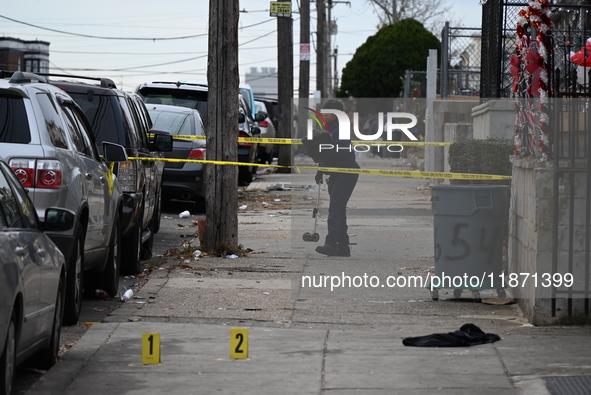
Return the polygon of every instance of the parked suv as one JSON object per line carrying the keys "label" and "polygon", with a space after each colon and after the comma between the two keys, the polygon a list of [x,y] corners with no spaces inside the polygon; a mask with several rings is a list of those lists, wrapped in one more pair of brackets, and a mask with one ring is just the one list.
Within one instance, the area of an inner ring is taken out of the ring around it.
{"label": "parked suv", "polygon": [[[119,247],[122,204],[122,192],[118,181],[109,167],[116,162],[126,163],[127,157],[123,146],[107,142],[101,143],[102,159],[99,155],[91,128],[79,106],[63,91],[46,83],[45,78],[34,74],[18,72],[0,72],[0,156],[8,163],[26,189],[41,222],[46,222],[45,210],[51,206],[69,210],[77,215],[73,229],[47,233],[64,254],[67,263],[66,294],[64,309],[64,323],[71,325],[77,322],[80,312],[84,286],[102,288],[114,296],[118,289],[120,264]],[[7,75],[12,75],[10,80],[3,78]],[[89,274],[84,282],[85,272]]]}
{"label": "parked suv", "polygon": [[[177,82],[161,82],[145,83],[138,86],[136,91],[143,99],[148,104],[162,104],[179,106],[191,108],[198,110],[207,129],[208,88],[207,81],[201,80],[182,80]],[[246,99],[240,92],[236,92],[241,96],[238,112],[245,114],[245,120],[241,122],[237,132],[239,137],[251,137],[260,133],[260,129],[256,127],[255,122],[264,120],[263,114],[257,114],[253,119],[251,107],[248,104],[250,99]],[[257,163],[258,143],[238,143],[238,162]],[[252,175],[256,168],[256,165],[251,166],[239,166],[239,183],[248,183],[252,181]],[[241,86],[240,91],[246,89],[246,86]]]}
{"label": "parked suv", "polygon": [[[149,258],[152,252],[153,236],[159,229],[160,225],[163,161],[159,161],[163,151],[172,151],[172,136],[163,132],[151,131],[152,123],[143,101],[137,94],[120,91],[111,80],[85,77],[74,77],[80,79],[99,80],[99,85],[67,81],[49,81],[54,85],[68,93],[83,110],[93,129],[98,147],[105,141],[116,143],[124,146],[128,156],[136,159],[119,163],[114,170],[123,192],[122,219],[122,264],[121,269],[124,274],[135,274],[141,271],[140,260]],[[151,133],[155,133],[151,140],[147,135]]]}

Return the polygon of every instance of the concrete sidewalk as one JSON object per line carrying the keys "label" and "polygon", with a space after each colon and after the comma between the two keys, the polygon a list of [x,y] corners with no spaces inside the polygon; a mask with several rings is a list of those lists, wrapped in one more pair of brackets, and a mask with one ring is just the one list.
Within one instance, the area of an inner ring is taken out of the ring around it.
{"label": "concrete sidewalk", "polygon": [[[172,258],[160,257],[161,269],[153,272],[132,303],[124,303],[105,322],[93,325],[64,357],[28,391],[27,395],[68,394],[206,394],[215,393],[266,394],[346,394],[350,393],[377,394],[490,394],[559,394],[556,389],[579,388],[582,394],[591,392],[591,327],[535,327],[528,324],[515,304],[497,305],[474,302],[469,294],[454,299],[451,291],[440,290],[440,300],[433,301],[428,290],[420,287],[358,287],[333,289],[302,286],[303,276],[370,276],[383,281],[389,276],[424,276],[433,269],[433,224],[430,209],[430,192],[422,179],[362,176],[349,204],[349,231],[353,244],[351,258],[332,259],[313,252],[317,243],[303,242],[302,234],[313,229],[311,210],[315,202],[315,190],[266,192],[267,185],[282,183],[294,186],[310,185],[314,173],[286,175],[276,174],[263,175],[246,189],[245,194],[260,195],[267,205],[239,211],[239,242],[254,251],[246,257],[233,259],[208,257],[182,263]],[[499,334],[501,342],[464,348],[416,348],[402,346],[402,338],[458,330],[464,323],[473,323],[486,332]],[[141,361],[142,333],[160,333],[162,363],[144,366]],[[230,359],[230,328],[249,328],[249,359]],[[363,168],[403,168],[402,160],[359,159]],[[327,192],[321,190],[321,214],[317,228],[322,244],[326,229]],[[291,202],[289,211],[274,200]]]}

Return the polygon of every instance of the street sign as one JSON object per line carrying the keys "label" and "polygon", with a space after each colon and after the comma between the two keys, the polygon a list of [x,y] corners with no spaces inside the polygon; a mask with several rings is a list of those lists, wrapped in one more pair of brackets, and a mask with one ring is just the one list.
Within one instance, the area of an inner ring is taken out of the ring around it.
{"label": "street sign", "polygon": [[160,348],[160,334],[154,333],[145,333],[142,337],[142,364],[157,364],[161,363]]}
{"label": "street sign", "polygon": [[310,61],[310,44],[308,43],[301,43],[300,46],[300,61]]}
{"label": "street sign", "polygon": [[292,6],[291,2],[281,2],[274,1],[270,2],[270,16],[273,17],[287,17],[291,18],[292,14]]}
{"label": "street sign", "polygon": [[230,357],[236,359],[248,358],[248,328],[231,328],[230,333]]}

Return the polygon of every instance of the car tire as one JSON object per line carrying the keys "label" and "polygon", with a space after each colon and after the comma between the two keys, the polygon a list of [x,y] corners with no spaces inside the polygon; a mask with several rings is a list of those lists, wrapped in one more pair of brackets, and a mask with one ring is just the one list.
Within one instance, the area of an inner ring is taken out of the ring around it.
{"label": "car tire", "polygon": [[56,307],[54,311],[54,317],[52,327],[52,331],[48,347],[39,351],[33,360],[36,368],[44,370],[48,370],[50,368],[56,363],[58,356],[62,323],[62,319],[64,308],[64,282],[63,278],[60,278],[56,301]]}
{"label": "car tire", "polygon": [[17,318],[15,313],[13,310],[8,328],[6,338],[3,343],[2,353],[0,356],[0,395],[10,395],[11,393],[15,370],[16,356],[16,342]]}
{"label": "car tire", "polygon": [[239,170],[239,174],[238,179],[240,184],[247,184],[251,183],[253,179],[253,175],[252,170],[251,172],[252,167],[241,166]]}
{"label": "car tire", "polygon": [[139,216],[139,221],[134,227],[130,235],[122,241],[122,262],[124,262],[121,268],[122,274],[129,275],[133,275],[139,273],[141,270],[141,249],[142,229],[143,207],[143,203]]}
{"label": "car tire", "polygon": [[76,240],[74,249],[67,269],[65,298],[64,307],[63,324],[68,326],[75,325],[78,321],[80,314],[82,303],[84,288],[84,252],[85,232],[83,231],[82,224],[78,224],[75,238]]}
{"label": "car tire", "polygon": [[102,289],[112,297],[114,297],[118,293],[120,272],[121,270],[121,239],[120,218],[119,214],[117,214],[114,221],[110,240],[108,257],[106,265],[103,271],[98,276],[98,281],[93,288],[98,288]]}
{"label": "car tire", "polygon": [[146,260],[151,258],[152,256],[153,245],[154,239],[154,232],[150,230],[150,237],[142,244],[140,252],[140,257],[142,260]]}

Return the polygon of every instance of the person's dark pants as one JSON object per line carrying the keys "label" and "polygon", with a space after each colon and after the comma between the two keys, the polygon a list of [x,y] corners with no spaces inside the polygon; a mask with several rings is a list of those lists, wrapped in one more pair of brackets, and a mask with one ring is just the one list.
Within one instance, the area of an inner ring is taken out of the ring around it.
{"label": "person's dark pants", "polygon": [[327,181],[329,196],[329,206],[327,222],[328,233],[325,239],[325,243],[340,248],[349,248],[349,238],[347,232],[346,206],[356,185],[359,174],[332,173]]}

